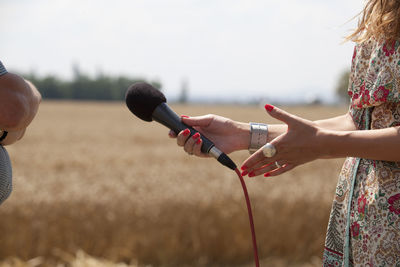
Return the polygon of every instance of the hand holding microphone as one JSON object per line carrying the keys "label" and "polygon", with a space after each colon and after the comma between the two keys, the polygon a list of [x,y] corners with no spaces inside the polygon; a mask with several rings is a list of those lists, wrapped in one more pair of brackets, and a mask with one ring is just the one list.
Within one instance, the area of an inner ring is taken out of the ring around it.
{"label": "hand holding microphone", "polygon": [[[166,98],[161,92],[150,85],[145,83],[135,83],[126,91],[126,104],[131,112],[141,119],[149,122],[154,120],[160,123],[174,131],[177,134],[189,128],[190,133],[188,135],[192,136],[199,132],[195,130],[195,129],[181,122],[181,118],[166,104]],[[219,149],[206,137],[202,134],[201,139],[201,151],[214,157],[222,164],[230,169],[235,170],[237,165],[224,153]]]}
{"label": "hand holding microphone", "polygon": [[[182,116],[181,119],[184,124],[191,126],[196,130],[208,137],[215,145],[217,147],[228,154],[235,151],[248,149],[249,133],[249,124],[235,121],[224,117],[212,114],[207,115],[192,117]],[[185,131],[181,131],[178,135],[172,130],[168,133],[171,138],[177,138],[177,145],[183,147],[188,154],[200,157],[207,157],[210,155],[202,153],[200,149],[201,145],[201,139],[195,138],[189,135]]]}

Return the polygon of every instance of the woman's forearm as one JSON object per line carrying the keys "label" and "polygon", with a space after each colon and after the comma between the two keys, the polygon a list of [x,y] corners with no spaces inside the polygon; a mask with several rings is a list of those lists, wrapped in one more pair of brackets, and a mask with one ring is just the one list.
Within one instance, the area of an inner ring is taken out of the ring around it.
{"label": "woman's forearm", "polygon": [[346,113],[346,114],[339,116],[327,119],[314,121],[318,127],[325,129],[336,131],[350,131],[357,130],[357,129],[351,116],[350,113]]}
{"label": "woman's forearm", "polygon": [[384,129],[370,130],[346,131],[327,131],[321,136],[320,149],[323,154],[330,158],[337,158],[351,156],[377,160],[393,161],[400,162],[400,127],[392,127]]}

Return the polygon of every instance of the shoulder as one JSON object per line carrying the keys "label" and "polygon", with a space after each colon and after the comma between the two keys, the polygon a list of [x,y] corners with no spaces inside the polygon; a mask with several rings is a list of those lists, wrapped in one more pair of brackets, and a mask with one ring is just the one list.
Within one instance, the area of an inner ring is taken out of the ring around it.
{"label": "shoulder", "polygon": [[352,105],[359,108],[362,108],[379,105],[385,102],[400,102],[400,44],[399,40],[391,41],[379,41],[374,39],[370,39],[360,44],[356,44],[353,56],[352,63],[349,85],[349,94],[352,99]]}

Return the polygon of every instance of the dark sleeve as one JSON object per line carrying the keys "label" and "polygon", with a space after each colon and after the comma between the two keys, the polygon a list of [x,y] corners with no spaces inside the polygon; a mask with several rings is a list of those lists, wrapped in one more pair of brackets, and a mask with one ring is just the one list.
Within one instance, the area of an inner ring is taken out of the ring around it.
{"label": "dark sleeve", "polygon": [[11,162],[8,154],[6,150],[3,146],[0,145],[0,204],[5,200],[8,198],[11,193],[12,189],[12,171]]}
{"label": "dark sleeve", "polygon": [[6,69],[0,60],[0,76],[5,74],[8,73]]}

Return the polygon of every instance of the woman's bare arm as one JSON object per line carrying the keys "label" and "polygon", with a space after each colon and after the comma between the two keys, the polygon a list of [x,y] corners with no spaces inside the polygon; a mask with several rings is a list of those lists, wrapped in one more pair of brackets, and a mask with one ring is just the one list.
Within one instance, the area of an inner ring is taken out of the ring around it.
{"label": "woman's bare arm", "polygon": [[[288,125],[288,130],[270,142],[275,146],[277,151],[275,155],[268,158],[263,155],[262,148],[248,158],[243,164],[242,168],[246,170],[252,177],[264,173],[268,176],[276,176],[292,169],[297,166],[317,159],[326,158],[336,158],[350,156],[378,160],[400,162],[400,127],[393,127],[376,130],[366,130],[364,131],[356,130],[350,115],[344,117],[322,122],[323,125],[327,126],[334,129],[327,129],[320,126],[321,122],[314,122],[303,119],[275,107],[269,106],[268,113],[273,117],[282,121]],[[338,121],[346,126],[336,128]],[[275,162],[282,166],[282,168],[276,168]]]}

